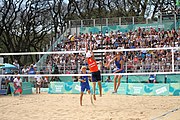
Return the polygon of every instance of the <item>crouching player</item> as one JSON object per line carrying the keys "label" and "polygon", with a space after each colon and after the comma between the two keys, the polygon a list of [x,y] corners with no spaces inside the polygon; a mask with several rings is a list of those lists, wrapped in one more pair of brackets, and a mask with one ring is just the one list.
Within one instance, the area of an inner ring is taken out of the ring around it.
{"label": "crouching player", "polygon": [[19,93],[19,96],[23,95],[22,94],[22,80],[19,75],[14,79],[13,83],[14,81],[14,86],[15,90],[13,94],[12,92],[12,96],[14,96],[14,94]]}

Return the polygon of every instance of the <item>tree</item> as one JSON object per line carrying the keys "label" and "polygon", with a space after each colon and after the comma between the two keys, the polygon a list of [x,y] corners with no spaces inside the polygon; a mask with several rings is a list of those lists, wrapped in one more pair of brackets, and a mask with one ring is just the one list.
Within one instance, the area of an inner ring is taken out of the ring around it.
{"label": "tree", "polygon": [[[156,17],[158,12],[165,14],[173,14],[177,8],[176,9],[175,3],[176,5],[176,0],[69,0],[68,4],[61,0],[0,0],[0,11],[0,52],[26,52],[41,51],[49,42],[53,37],[57,38],[57,33],[63,33],[65,25],[70,20],[75,20],[101,18],[125,17],[140,16],[152,18],[152,19]],[[39,60],[37,56],[33,57],[33,56],[26,57],[18,56],[10,56],[9,60],[12,62],[15,58],[23,64],[27,63],[27,58],[31,62]]]}
{"label": "tree", "polygon": [[[27,0],[26,2],[22,0],[13,0],[15,1],[9,0],[11,1],[4,1],[3,8],[6,8],[6,10],[2,12],[2,22],[4,30],[1,34],[0,38],[2,43],[4,44],[3,48],[3,52],[10,52],[8,53],[15,52],[23,52],[27,51],[29,52],[36,51],[40,51],[43,47],[42,48],[44,40],[44,39],[50,29],[50,28],[48,24],[46,24],[45,14],[43,13],[47,10],[38,6],[42,6],[41,1],[35,1],[31,2],[31,0]],[[11,62],[15,59],[17,59],[22,65],[23,63],[28,61],[23,61],[21,60],[22,56],[10,56],[10,62]],[[30,62],[36,61],[38,57],[35,57],[35,58],[31,56],[30,58]]]}
{"label": "tree", "polygon": [[66,18],[70,12],[71,10],[71,2],[69,2],[68,6],[67,4],[62,1],[64,0],[51,0],[53,1],[48,1],[48,3],[47,3],[49,8],[48,13],[50,16],[51,25],[52,29],[51,29],[54,33],[55,38],[57,38],[57,33],[63,33],[64,31],[63,32],[63,27],[65,27],[65,23],[67,22]]}

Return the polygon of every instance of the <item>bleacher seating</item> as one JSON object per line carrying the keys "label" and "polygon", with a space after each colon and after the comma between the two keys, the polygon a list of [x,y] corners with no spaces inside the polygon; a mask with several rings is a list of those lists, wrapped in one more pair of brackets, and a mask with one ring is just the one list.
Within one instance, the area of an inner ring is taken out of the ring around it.
{"label": "bleacher seating", "polygon": [[[108,28],[101,31],[92,31],[88,33],[72,34],[67,33],[67,36],[59,38],[57,43],[53,43],[54,47],[51,47],[51,51],[66,51],[81,50],[85,50],[85,39],[88,39],[88,41],[92,41],[95,50],[116,49],[124,49],[147,48],[157,48],[170,47],[174,46],[179,47],[180,45],[180,31],[172,29],[168,30],[167,28],[154,28],[150,27],[146,29],[147,28],[141,27],[131,30],[119,30],[115,29],[111,31],[110,27],[105,27]],[[159,72],[168,72],[172,71],[171,64],[172,62],[171,51],[167,50],[160,51],[146,51],[126,52],[125,60],[124,68],[128,68],[126,72],[150,72],[154,71]],[[79,68],[83,65],[85,65],[84,60],[84,54],[60,55],[49,55],[45,61],[46,65],[48,62],[50,65],[54,63],[58,64],[59,73],[66,74],[72,73],[73,74],[79,72]],[[158,83],[171,82],[177,82],[178,80],[176,77],[168,75],[166,79],[165,75],[156,75],[156,79]],[[135,83],[147,82],[149,76],[128,76],[128,82],[132,83],[137,82]],[[175,71],[180,71],[180,66],[179,64],[180,58],[178,57],[180,54],[179,50],[175,50],[174,55]],[[101,61],[103,66],[107,61],[105,53],[94,53],[97,62]],[[111,73],[114,66],[109,70],[104,68],[104,66],[101,70],[102,73]],[[59,77],[63,81],[73,81],[72,77],[67,78],[65,77]],[[127,79],[124,75],[121,81],[125,83]],[[111,60],[114,56],[114,53],[110,53]],[[103,82],[108,77],[103,76]],[[74,68],[71,60],[75,61]],[[50,69],[47,73],[51,73]],[[87,35],[89,36],[86,38],[84,37]],[[89,29],[93,30],[90,26]],[[119,29],[119,26],[115,27]],[[110,78],[113,79],[113,76]],[[71,38],[68,37],[71,36]]]}

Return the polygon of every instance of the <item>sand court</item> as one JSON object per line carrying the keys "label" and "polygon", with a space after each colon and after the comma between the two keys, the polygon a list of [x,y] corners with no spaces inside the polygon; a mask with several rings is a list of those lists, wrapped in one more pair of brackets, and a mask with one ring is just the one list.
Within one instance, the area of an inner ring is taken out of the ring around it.
{"label": "sand court", "polygon": [[[83,99],[83,106],[80,106],[79,101],[80,94],[51,94],[43,93],[39,95],[34,94],[30,95],[23,95],[22,97],[14,96],[16,97],[6,96],[0,96],[0,120],[150,120],[159,116],[171,110],[176,108],[180,108],[180,96],[139,96],[117,95],[107,94],[102,97],[97,96],[97,99],[92,106],[89,95],[84,94]],[[158,120],[180,120],[180,110],[177,110],[157,119]]]}

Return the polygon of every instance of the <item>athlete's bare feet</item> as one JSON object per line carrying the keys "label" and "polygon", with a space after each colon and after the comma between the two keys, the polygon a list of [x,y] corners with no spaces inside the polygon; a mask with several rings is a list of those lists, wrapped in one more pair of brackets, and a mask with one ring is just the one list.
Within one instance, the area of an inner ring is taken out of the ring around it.
{"label": "athlete's bare feet", "polygon": [[116,94],[118,92],[113,91],[112,94]]}
{"label": "athlete's bare feet", "polygon": [[92,104],[93,104],[93,100],[92,95],[90,95],[91,103]]}
{"label": "athlete's bare feet", "polygon": [[96,100],[96,96],[94,94],[93,96],[94,100]]}

